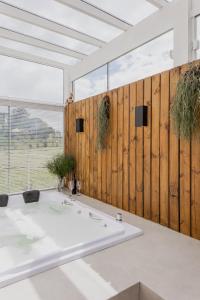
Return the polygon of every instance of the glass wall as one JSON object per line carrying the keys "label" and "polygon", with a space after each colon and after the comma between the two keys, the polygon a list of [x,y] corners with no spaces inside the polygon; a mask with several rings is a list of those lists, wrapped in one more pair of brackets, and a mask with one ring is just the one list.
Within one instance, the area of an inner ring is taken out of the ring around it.
{"label": "glass wall", "polygon": [[[196,19],[196,33],[197,37],[196,35],[196,41],[197,39],[200,45],[200,16],[197,16]],[[200,47],[198,47],[199,49],[197,49],[196,54],[196,58],[199,59],[200,58]]]}
{"label": "glass wall", "polygon": [[169,69],[173,67],[173,60],[171,57],[171,50],[173,50],[173,31],[171,31],[153,40],[117,59],[113,61],[109,64],[109,90],[144,78],[160,72],[164,70]]}
{"label": "glass wall", "polygon": [[59,69],[42,65],[5,56],[0,55],[0,97],[10,97],[22,99],[30,99],[30,101],[56,104],[63,104],[63,71]]}
{"label": "glass wall", "polygon": [[46,167],[46,163],[55,155],[59,153],[63,153],[63,113],[59,112],[40,109],[34,109],[18,107],[0,106],[0,193],[15,193],[24,191],[30,189],[42,189],[55,187],[57,182],[56,178],[49,173]]}
{"label": "glass wall", "polygon": [[104,66],[86,75],[79,79],[74,81],[74,89],[75,99],[78,100],[82,99],[104,92],[104,91],[113,89],[124,85],[144,78],[171,68],[173,68],[174,62],[172,55],[174,46],[174,42],[173,31],[170,31],[141,46],[111,62],[107,64],[108,68]]}
{"label": "glass wall", "polygon": [[107,65],[104,66],[82,77],[74,82],[74,89],[75,99],[78,100],[82,99],[107,91],[108,88],[107,83]]}

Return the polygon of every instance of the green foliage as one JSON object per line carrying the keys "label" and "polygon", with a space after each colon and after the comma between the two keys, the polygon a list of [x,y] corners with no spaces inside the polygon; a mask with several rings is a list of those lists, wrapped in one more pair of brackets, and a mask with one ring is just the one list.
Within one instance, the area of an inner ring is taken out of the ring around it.
{"label": "green foliage", "polygon": [[51,173],[57,176],[61,179],[63,178],[68,174],[72,173],[75,169],[75,160],[73,156],[69,155],[59,154],[60,155],[56,155],[52,160],[47,163],[47,168],[49,171]]}
{"label": "green foliage", "polygon": [[97,120],[98,122],[98,128],[97,141],[97,145],[98,149],[102,150],[103,149],[106,147],[106,143],[105,142],[107,134],[109,127],[110,109],[110,104],[109,97],[107,96],[105,96],[102,100],[99,107],[98,112]]}
{"label": "green foliage", "polygon": [[195,136],[199,135],[200,123],[200,66],[191,64],[189,70],[184,73],[181,77],[177,85],[176,95],[173,103],[171,107],[171,115],[176,133],[181,137],[189,140],[194,134]]}

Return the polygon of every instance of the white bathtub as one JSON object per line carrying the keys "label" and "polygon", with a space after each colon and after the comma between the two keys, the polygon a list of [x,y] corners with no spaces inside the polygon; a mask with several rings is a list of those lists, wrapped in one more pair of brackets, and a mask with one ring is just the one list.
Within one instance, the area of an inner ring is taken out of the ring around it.
{"label": "white bathtub", "polygon": [[[38,203],[24,204],[23,200],[21,195],[10,197],[8,208],[0,208],[0,288],[12,283],[23,279],[35,274],[49,269],[117,244],[142,234],[142,230],[126,223],[121,223],[107,215],[88,206],[84,205],[78,201],[71,201],[66,195],[53,191],[41,192],[40,200]],[[67,202],[63,206],[63,201]]]}

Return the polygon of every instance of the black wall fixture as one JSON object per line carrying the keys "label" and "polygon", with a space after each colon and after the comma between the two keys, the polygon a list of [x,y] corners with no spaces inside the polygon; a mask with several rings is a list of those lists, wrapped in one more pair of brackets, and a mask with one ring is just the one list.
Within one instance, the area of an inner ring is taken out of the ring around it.
{"label": "black wall fixture", "polygon": [[80,119],[76,119],[76,132],[84,132],[84,119],[82,118],[78,118]]}
{"label": "black wall fixture", "polygon": [[6,194],[1,194],[0,197],[0,207],[6,207],[8,203],[8,195]]}
{"label": "black wall fixture", "polygon": [[135,126],[138,127],[147,126],[148,124],[148,106],[137,106],[135,109]]}

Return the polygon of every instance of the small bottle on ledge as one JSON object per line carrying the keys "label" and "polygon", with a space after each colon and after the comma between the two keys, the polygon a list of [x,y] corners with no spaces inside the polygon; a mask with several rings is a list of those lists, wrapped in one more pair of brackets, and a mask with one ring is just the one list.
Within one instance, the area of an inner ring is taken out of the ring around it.
{"label": "small bottle on ledge", "polygon": [[74,186],[72,190],[72,193],[74,196],[77,192],[77,181],[75,175],[75,173],[73,178]]}

